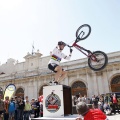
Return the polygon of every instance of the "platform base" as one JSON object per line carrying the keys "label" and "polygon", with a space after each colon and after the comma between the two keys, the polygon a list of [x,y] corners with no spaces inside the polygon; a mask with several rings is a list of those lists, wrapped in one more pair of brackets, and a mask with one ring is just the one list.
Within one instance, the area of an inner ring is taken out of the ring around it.
{"label": "platform base", "polygon": [[73,114],[75,115],[70,115],[64,116],[64,118],[51,117],[45,117],[35,118],[31,118],[31,120],[75,120],[78,116],[78,114]]}
{"label": "platform base", "polygon": [[71,88],[69,86],[63,85],[56,85],[54,86],[47,86],[43,87],[43,117],[53,117],[64,118],[65,115],[72,114],[72,105],[71,92]]}

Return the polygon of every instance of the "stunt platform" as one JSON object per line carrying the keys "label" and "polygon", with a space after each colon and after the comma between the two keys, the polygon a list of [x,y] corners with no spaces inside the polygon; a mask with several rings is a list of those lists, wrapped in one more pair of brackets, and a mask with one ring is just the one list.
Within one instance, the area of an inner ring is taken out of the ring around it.
{"label": "stunt platform", "polygon": [[56,117],[60,118],[65,116],[69,114],[73,115],[72,114],[72,102],[71,91],[71,87],[64,85],[55,85],[51,86],[44,86],[43,89],[43,117]]}

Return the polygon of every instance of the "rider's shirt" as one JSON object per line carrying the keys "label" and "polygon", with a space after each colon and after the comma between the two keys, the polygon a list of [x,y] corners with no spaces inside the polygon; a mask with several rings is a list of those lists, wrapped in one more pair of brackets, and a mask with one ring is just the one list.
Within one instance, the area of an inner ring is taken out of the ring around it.
{"label": "rider's shirt", "polygon": [[59,65],[61,60],[63,59],[61,58],[67,59],[65,60],[70,60],[70,57],[72,56],[67,56],[63,53],[56,47],[56,49],[55,47],[51,54],[51,58],[49,62],[49,64],[55,64]]}

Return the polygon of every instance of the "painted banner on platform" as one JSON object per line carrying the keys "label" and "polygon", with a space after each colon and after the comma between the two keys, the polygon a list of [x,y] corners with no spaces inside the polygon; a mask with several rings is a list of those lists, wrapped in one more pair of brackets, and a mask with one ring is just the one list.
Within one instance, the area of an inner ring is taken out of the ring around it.
{"label": "painted banner on platform", "polygon": [[5,97],[8,96],[10,100],[13,95],[16,89],[16,86],[14,84],[10,84],[6,87],[4,95],[4,99],[5,101]]}

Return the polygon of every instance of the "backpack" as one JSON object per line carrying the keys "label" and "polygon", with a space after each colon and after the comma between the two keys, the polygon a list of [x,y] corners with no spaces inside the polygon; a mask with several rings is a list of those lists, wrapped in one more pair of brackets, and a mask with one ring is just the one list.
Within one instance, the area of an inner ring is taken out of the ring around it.
{"label": "backpack", "polygon": [[9,105],[9,112],[11,112],[15,111],[15,103],[14,102],[10,102]]}

